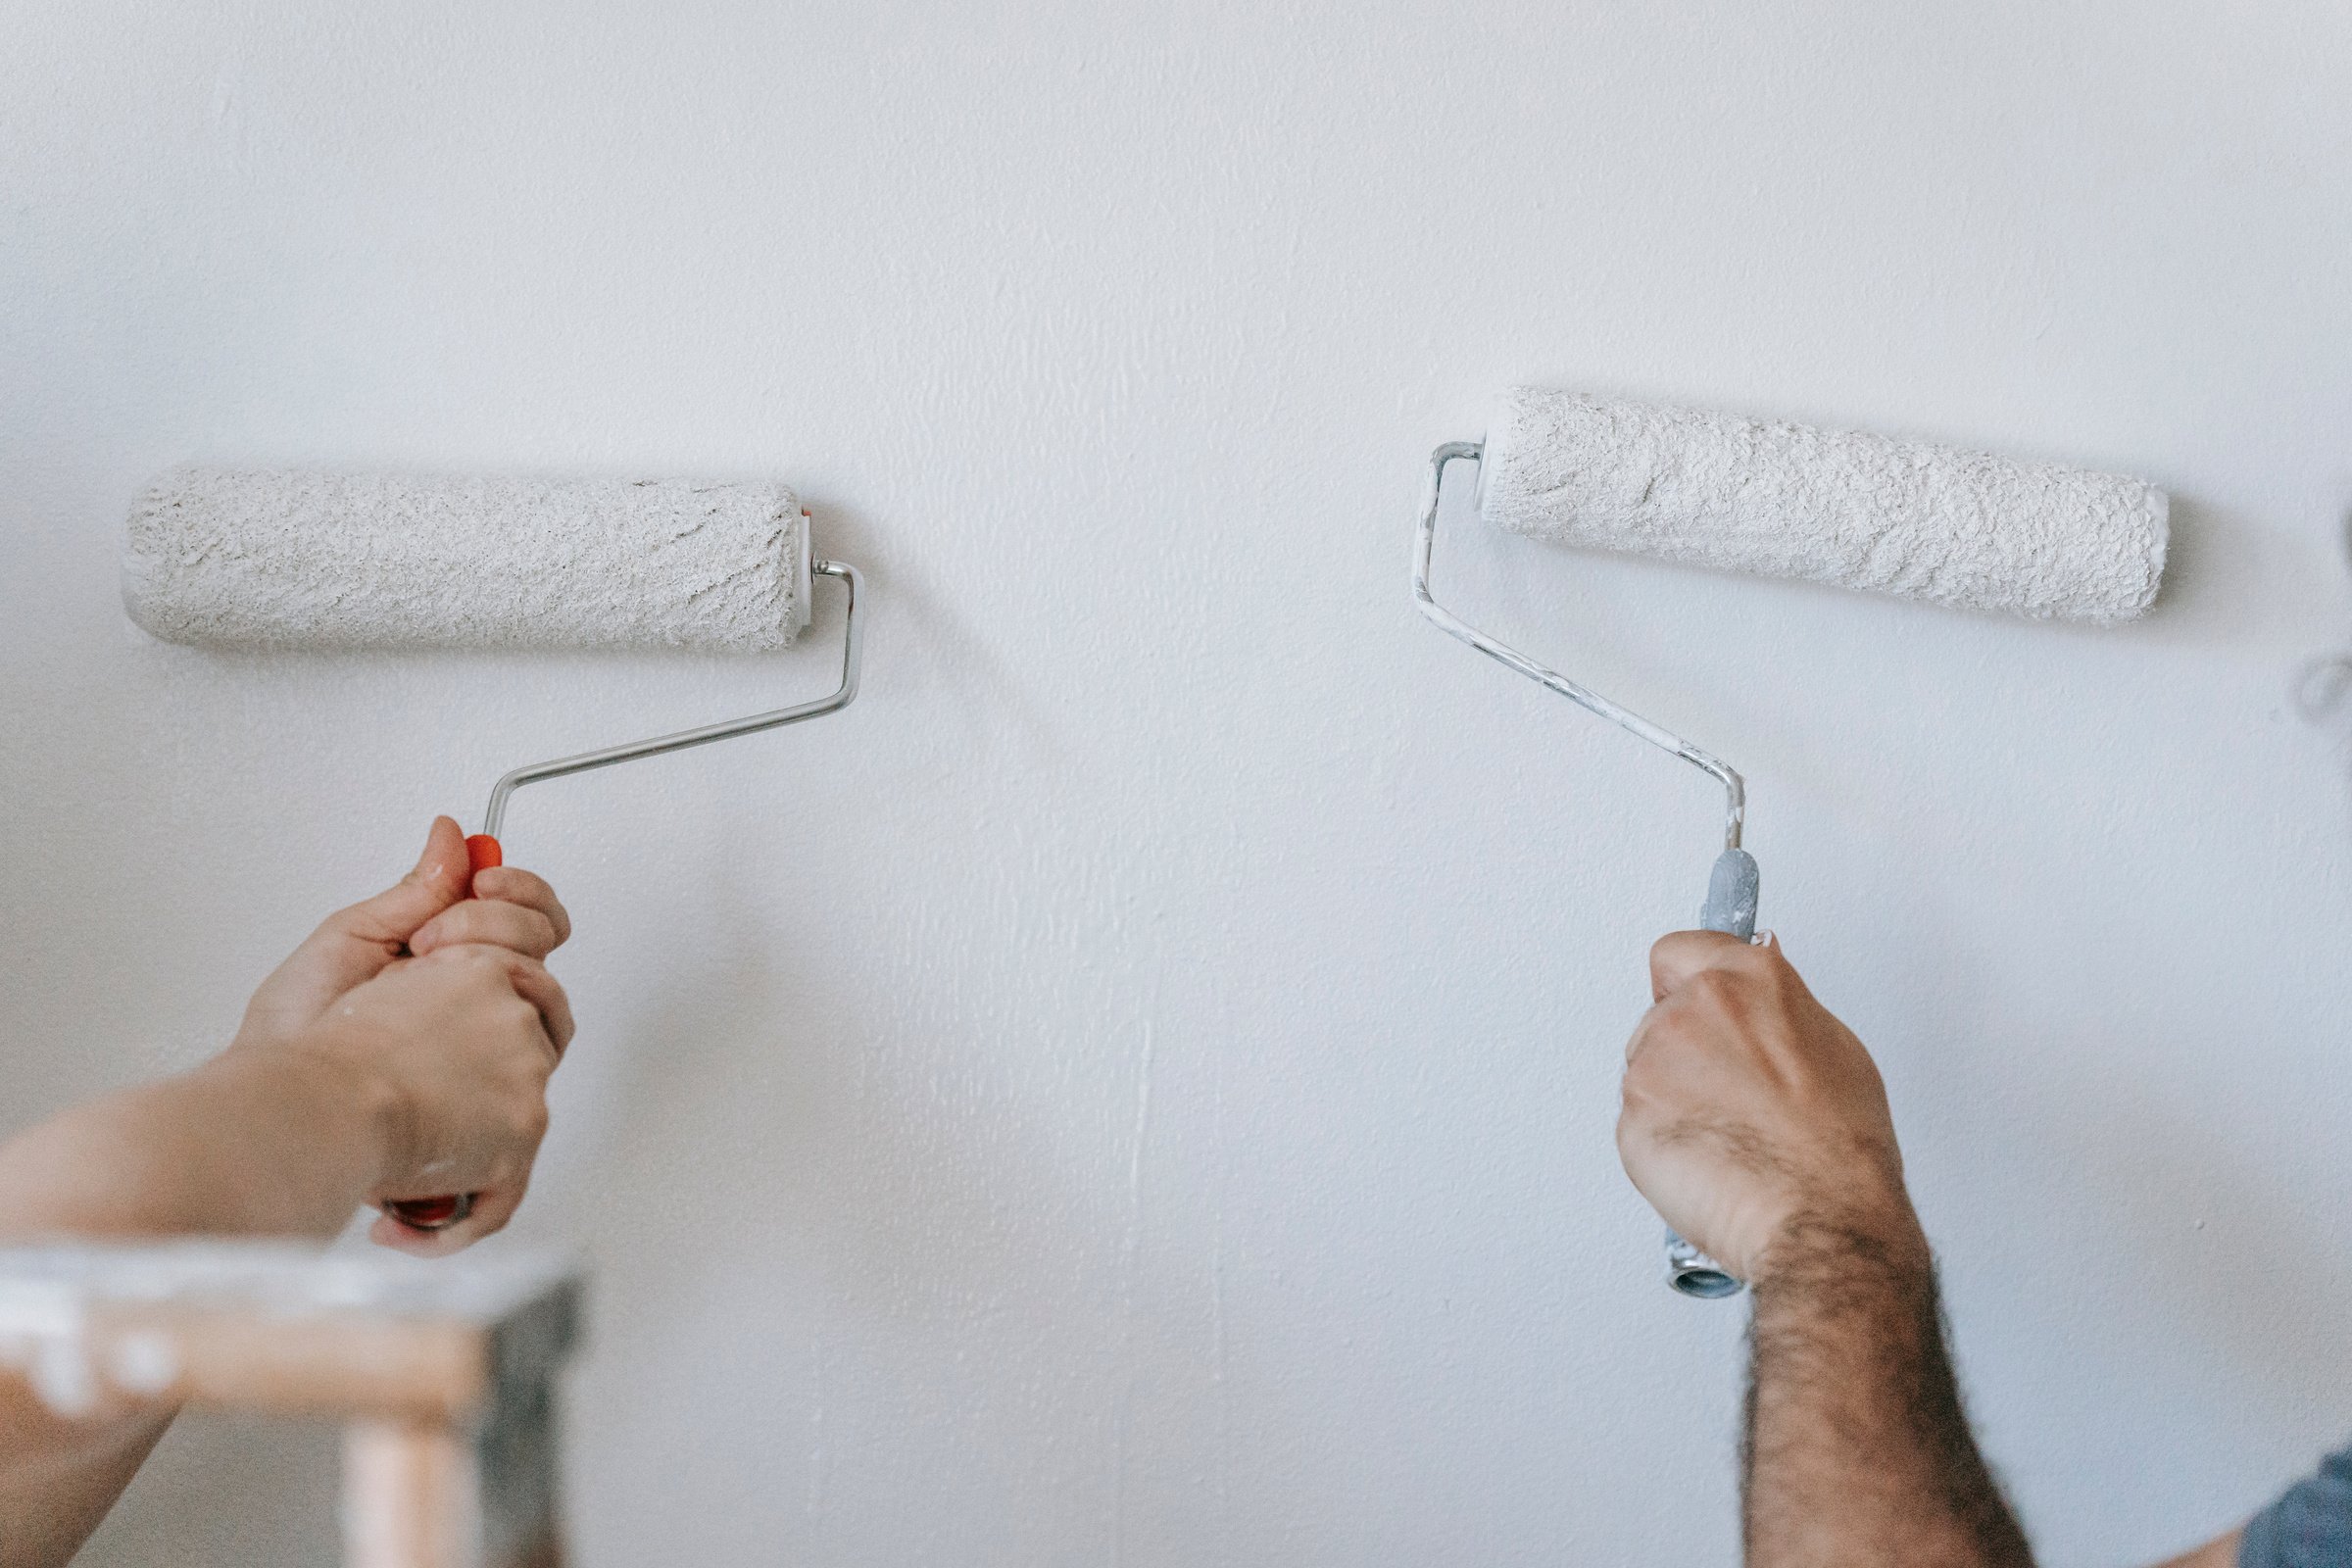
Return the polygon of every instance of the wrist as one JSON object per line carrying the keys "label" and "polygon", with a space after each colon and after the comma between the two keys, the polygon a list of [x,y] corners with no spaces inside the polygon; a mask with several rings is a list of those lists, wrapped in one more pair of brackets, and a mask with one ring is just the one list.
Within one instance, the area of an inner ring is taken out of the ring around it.
{"label": "wrist", "polygon": [[1934,1261],[1924,1231],[1906,1198],[1899,1196],[1873,1203],[1818,1203],[1795,1206],[1772,1231],[1750,1272],[1750,1285],[1761,1291],[1800,1281],[1827,1283],[1862,1274],[1897,1280],[1922,1281],[1933,1279]]}
{"label": "wrist", "polygon": [[349,1152],[372,1189],[397,1163],[402,1098],[395,1084],[380,1070],[366,1039],[329,1018],[278,1040],[236,1047],[217,1060],[223,1067],[237,1065],[269,1075],[310,1127],[329,1133],[333,1144]]}

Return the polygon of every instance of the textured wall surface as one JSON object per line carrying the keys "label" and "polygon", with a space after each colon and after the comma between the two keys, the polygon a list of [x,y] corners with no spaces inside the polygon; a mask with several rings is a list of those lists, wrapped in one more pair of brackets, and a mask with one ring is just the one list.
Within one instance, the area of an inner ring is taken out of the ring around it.
{"label": "textured wall surface", "polygon": [[[207,657],[143,641],[116,603],[113,534],[140,482],[180,460],[782,478],[811,502],[819,544],[871,573],[870,677],[857,707],[817,725],[524,794],[507,843],[568,896],[579,936],[557,960],[583,1021],[520,1240],[588,1248],[602,1286],[569,1436],[583,1563],[1642,1563],[1729,1559],[1740,1313],[1662,1293],[1655,1223],[1617,1172],[1609,1127],[1648,940],[1694,911],[1718,808],[1705,781],[1445,640],[1408,604],[1407,536],[1427,455],[1522,379],[1846,424],[2146,474],[2177,496],[2173,580],[2152,617],[2124,631],[2062,630],[1576,555],[1464,526],[1442,540],[1441,577],[1464,609],[1747,770],[1768,925],[1882,1055],[1985,1438],[2054,1563],[2119,1563],[2226,1526],[2352,1425],[2351,802],[2341,729],[2297,716],[2297,668],[2352,637],[2342,535],[2352,485],[2351,11],[2301,3],[1254,5],[379,5],[19,0],[0,66],[0,982],[5,1126],[216,1048],[254,982],[318,914],[405,867],[432,811],[470,812],[509,764],[823,690],[838,608],[793,652],[760,660]],[[322,1437],[182,1430],[89,1552],[93,1564],[317,1562],[329,1520]]]}

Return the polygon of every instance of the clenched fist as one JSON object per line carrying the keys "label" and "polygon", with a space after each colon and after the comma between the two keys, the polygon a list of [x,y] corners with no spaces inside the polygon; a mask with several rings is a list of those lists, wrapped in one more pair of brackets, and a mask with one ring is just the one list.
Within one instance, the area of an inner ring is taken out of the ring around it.
{"label": "clenched fist", "polygon": [[367,1197],[374,1204],[456,1192],[475,1196],[468,1215],[439,1231],[420,1233],[388,1216],[377,1219],[370,1235],[381,1244],[415,1251],[447,1251],[502,1228],[518,1204],[547,1123],[546,1087],[574,1026],[564,991],[537,959],[504,947],[468,943],[438,947],[423,956],[401,960],[342,996],[293,1045],[333,1061],[380,1111],[383,1157]]}
{"label": "clenched fist", "polygon": [[1816,1001],[1772,938],[1755,945],[1719,933],[1688,930],[1661,938],[1649,955],[1653,1002],[1629,1043],[1617,1138],[1623,1164],[1635,1185],[1673,1229],[1741,1278],[1755,1283],[1771,1271],[1775,1242],[1803,1225],[1832,1226],[1906,1251],[1926,1248],[1903,1184],[1900,1156],[1881,1076],[1857,1037]]}

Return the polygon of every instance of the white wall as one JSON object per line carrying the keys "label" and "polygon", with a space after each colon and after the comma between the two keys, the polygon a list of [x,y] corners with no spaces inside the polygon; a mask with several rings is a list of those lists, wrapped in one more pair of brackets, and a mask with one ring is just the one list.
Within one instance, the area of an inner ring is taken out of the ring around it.
{"label": "white wall", "polygon": [[[1769,925],[1885,1062],[1984,1437],[2054,1563],[2122,1563],[2226,1526],[2352,1426],[2352,1071],[2343,1058],[2352,866],[2342,736],[2294,713],[2295,669],[2347,637],[2342,523],[2352,497],[2352,121],[2344,7],[2140,3],[1101,6],[266,4],[25,0],[0,55],[0,908],[7,1126],[216,1047],[255,980],[317,915],[405,866],[431,811],[471,811],[506,765],[823,689],[838,616],[774,662],[226,660],[143,643],[119,615],[112,533],[141,479],[182,458],[786,477],[873,586],[866,695],[821,725],[526,793],[508,844],[568,896],[580,935],[558,961],[584,1020],[521,1239],[584,1244],[601,1273],[569,1442],[584,1563],[1116,1564],[1727,1561],[1741,1310],[1673,1299],[1609,1137],[1647,941],[1694,910],[1718,808],[1704,780],[1471,656],[1413,615],[1404,567],[1425,457],[1514,380],[1646,393],[2140,471],[2177,495],[2175,570],[2156,615],[2114,634],[2035,627],[1452,534],[1440,568],[1463,606],[1746,769]],[[92,1563],[316,1561],[327,1524],[322,1442],[189,1430],[122,1505]]]}

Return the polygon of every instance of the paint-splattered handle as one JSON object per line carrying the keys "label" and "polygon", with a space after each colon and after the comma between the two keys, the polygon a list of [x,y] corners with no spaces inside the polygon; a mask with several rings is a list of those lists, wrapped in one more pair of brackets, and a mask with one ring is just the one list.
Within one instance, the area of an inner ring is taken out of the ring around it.
{"label": "paint-splattered handle", "polygon": [[1745,941],[1753,937],[1759,902],[1760,875],[1756,860],[1742,849],[1725,849],[1714,863],[1700,919],[1700,928],[1732,935]]}
{"label": "paint-splattered handle", "polygon": [[[1759,901],[1760,881],[1757,863],[1743,849],[1726,849],[1715,862],[1700,918],[1701,928],[1750,940],[1753,935]],[[1745,1284],[1669,1228],[1665,1241],[1669,1285],[1680,1294],[1701,1298],[1723,1298],[1741,1293]]]}

